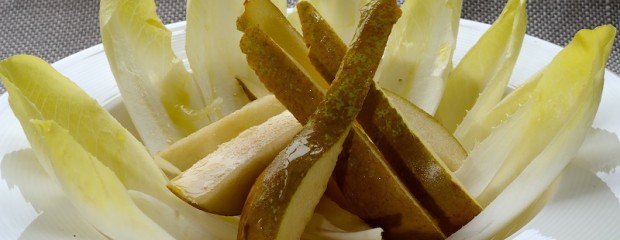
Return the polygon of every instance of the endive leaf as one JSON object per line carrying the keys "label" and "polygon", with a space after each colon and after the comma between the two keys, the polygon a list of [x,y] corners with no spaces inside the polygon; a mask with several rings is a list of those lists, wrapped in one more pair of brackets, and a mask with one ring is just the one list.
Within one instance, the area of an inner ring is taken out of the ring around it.
{"label": "endive leaf", "polygon": [[358,216],[342,208],[339,204],[335,202],[327,196],[323,194],[323,196],[315,209],[315,215],[318,214],[322,216],[334,226],[334,228],[340,229],[351,232],[367,230],[371,227]]}
{"label": "endive leaf", "polygon": [[187,22],[185,47],[189,63],[193,73],[193,77],[200,88],[207,103],[215,102],[220,97],[221,101],[218,105],[219,111],[213,113],[215,121],[248,103],[248,98],[237,81],[241,81],[255,97],[261,97],[268,93],[246,62],[238,46],[242,33],[236,30],[236,19],[243,11],[243,1],[188,0],[187,5]]}
{"label": "endive leaf", "polygon": [[171,33],[156,16],[154,0],[139,1],[127,0],[101,0],[100,5],[100,27],[103,45],[111,69],[132,120],[149,151],[153,154],[164,148],[173,142],[203,126],[210,122],[209,110],[217,111],[213,109],[205,109],[205,104],[211,103],[202,98],[199,89],[191,78],[182,61],[175,56],[171,46]]}
{"label": "endive leaf", "polygon": [[132,201],[123,185],[112,171],[101,163],[78,143],[73,138],[68,131],[51,120],[34,120],[30,121],[37,133],[30,132],[30,137],[38,138],[42,143],[41,148],[34,151],[43,151],[58,181],[68,198],[81,214],[86,219],[110,239],[175,239],[163,229],[146,216]]}
{"label": "endive leaf", "polygon": [[505,97],[488,112],[484,118],[476,122],[472,122],[467,128],[459,128],[454,134],[461,143],[464,148],[471,150],[491,133],[495,127],[499,125],[520,108],[522,103],[526,102],[531,96],[531,94],[537,86],[541,76],[541,71],[532,77],[522,85],[517,88]]}
{"label": "endive leaf", "polygon": [[509,0],[506,5],[501,15],[468,52],[449,76],[446,85],[443,95],[435,116],[446,128],[452,132],[458,128],[463,129],[485,117],[487,112],[500,101],[504,93],[521,48],[527,23],[526,10],[526,0]]}
{"label": "endive leaf", "polygon": [[[221,228],[212,228],[211,231],[218,231],[218,234],[213,234],[209,231],[205,231],[201,222],[189,218],[179,217],[177,210],[158,199],[138,191],[128,190],[129,195],[138,207],[141,210],[151,219],[177,239],[225,239],[221,237],[222,236],[231,236],[226,239],[233,239],[236,234],[236,228],[227,227]],[[221,236],[219,238],[215,236]]]}
{"label": "endive leaf", "polygon": [[592,121],[591,119],[575,116],[570,122],[563,127],[563,131],[553,139],[543,151],[537,156],[532,161],[518,176],[513,182],[506,186],[500,194],[476,217],[470,222],[450,237],[449,239],[486,239],[490,238],[498,231],[507,226],[541,194],[542,194],[570,161],[582,142],[587,132]]}
{"label": "endive leaf", "polygon": [[[360,18],[360,9],[370,1],[368,0],[341,0],[337,1],[329,0],[304,0],[312,4],[313,7],[317,9],[335,31],[342,40],[346,43],[350,42],[353,38],[354,33]],[[287,18],[296,29],[301,33],[301,28],[297,11],[295,11],[287,17]]]}
{"label": "endive leaf", "polygon": [[[499,103],[499,107],[491,111],[502,111],[488,116],[492,117],[503,116],[503,122],[498,126],[486,126],[493,129],[488,137],[475,147],[456,174],[471,194],[476,196],[480,204],[487,205],[499,194],[507,194],[505,188],[523,180],[518,180],[530,171],[542,171],[543,168],[531,168],[538,165],[549,165],[537,180],[536,186],[546,186],[558,174],[578,148],[584,138],[585,130],[590,127],[599,104],[602,92],[604,67],[609,55],[615,34],[615,28],[609,25],[590,30],[580,30],[570,44],[560,52],[542,72],[533,78],[537,83],[527,97],[523,97],[523,91],[514,91],[515,97],[510,97]],[[526,195],[535,194],[531,190],[532,186],[523,185],[528,189]],[[547,183],[542,175],[549,175],[550,179]],[[515,112],[503,112],[507,109]],[[534,86],[525,84],[529,88]]]}
{"label": "endive leaf", "polygon": [[[157,199],[174,210],[178,219],[170,219],[170,221],[185,219],[199,226],[200,235],[193,235],[187,239],[202,239],[206,233],[224,239],[237,228],[226,219],[205,213],[190,206],[179,199],[166,189],[167,179],[155,163],[143,145],[93,99],[72,82],[53,69],[51,65],[36,57],[24,55],[17,55],[0,62],[0,74],[7,89],[12,110],[20,121],[32,146],[45,169],[51,176],[55,176],[55,171],[49,161],[44,161],[50,153],[45,144],[37,135],[37,131],[29,121],[34,120],[51,120],[68,131],[68,133],[81,147],[113,172],[126,189],[138,191]],[[90,175],[94,180],[99,176]]]}
{"label": "endive leaf", "polygon": [[[132,135],[115,119],[74,83],[59,73],[43,60],[33,56],[23,55],[16,55],[0,62],[0,74],[8,91],[11,108],[21,123],[32,146],[36,150],[39,144],[40,140],[34,137],[34,130],[29,124],[30,119],[47,120],[52,120],[67,131],[82,147],[114,172],[126,188],[141,191],[156,196],[164,196],[168,194],[165,188],[167,180],[163,173],[154,162],[142,144]],[[48,174],[51,169],[49,164],[42,163]],[[38,158],[45,157],[38,152]]]}
{"label": "endive leaf", "polygon": [[394,27],[393,32],[389,39],[384,57],[375,77],[381,86],[396,93],[412,102],[430,114],[434,114],[439,103],[447,77],[452,68],[452,56],[455,48],[462,3],[462,0],[439,0],[433,1],[412,0],[405,1],[402,7],[403,15]]}
{"label": "endive leaf", "polygon": [[[13,189],[21,198],[22,204],[27,204],[29,209],[35,215],[31,218],[24,218],[24,208],[13,203],[17,199],[11,196],[3,195],[1,202],[2,209],[12,209],[8,212],[3,211],[3,230],[8,228],[17,230],[13,236],[9,235],[3,236],[7,239],[68,239],[74,234],[84,239],[101,240],[106,238],[94,226],[82,218],[76,207],[68,199],[62,188],[42,167],[33,149],[25,149],[5,154],[1,166],[2,179],[6,181],[6,185],[0,187],[7,187]],[[18,225],[21,221],[24,225],[24,229],[20,231]]]}
{"label": "endive leaf", "polygon": [[310,220],[307,225],[301,239],[324,240],[346,240],[350,239],[363,240],[377,240],[382,239],[382,233],[384,231],[380,228],[373,228],[364,230],[354,231],[347,231],[343,230],[336,226],[326,218],[323,215],[315,213]]}
{"label": "endive leaf", "polygon": [[285,15],[287,14],[289,1],[287,0],[271,0],[274,5],[279,9],[281,13]]}

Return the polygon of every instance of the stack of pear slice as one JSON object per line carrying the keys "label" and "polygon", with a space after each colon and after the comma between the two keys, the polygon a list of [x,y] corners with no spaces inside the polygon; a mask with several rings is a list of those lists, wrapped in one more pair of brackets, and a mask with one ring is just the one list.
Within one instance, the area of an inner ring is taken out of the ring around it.
{"label": "stack of pear slice", "polygon": [[[394,101],[400,101],[388,98],[373,82],[358,118],[359,124],[354,124],[347,143],[351,148],[343,152],[350,153],[348,157],[342,155],[334,177],[345,199],[356,199],[341,204],[374,225],[380,226],[386,230],[386,235],[401,236],[427,236],[431,238],[441,238],[457,230],[480,212],[481,208],[469,194],[461,188],[460,183],[450,174],[465,157],[465,152],[454,138],[428,115],[414,107],[396,108]],[[248,61],[265,85],[293,114],[302,123],[322,99],[326,84],[304,74],[303,65],[289,58],[282,45],[275,39],[260,39],[263,35],[255,34],[242,28],[246,32],[241,44],[242,50],[248,57]],[[340,69],[332,65],[339,62],[337,53],[347,52],[346,47],[309,3],[299,2],[298,9],[306,42],[309,47],[309,58],[325,77],[339,75],[327,69]],[[371,180],[364,182],[362,178],[370,176],[372,172],[376,179],[392,179],[393,185]],[[404,118],[403,110],[409,115],[422,116],[426,121],[415,122],[412,118]],[[371,192],[367,189],[374,184],[382,184],[376,187],[380,192]],[[380,197],[388,195],[398,195],[381,200],[390,202],[380,202]],[[429,134],[429,129],[437,129],[437,139],[433,134]],[[241,21],[249,21],[241,16]],[[408,223],[415,226],[405,227]],[[323,52],[316,49],[328,49]],[[389,210],[380,208],[394,208]]]}
{"label": "stack of pear slice", "polygon": [[[361,109],[368,90],[373,82],[372,78],[378,66],[393,25],[401,14],[395,1],[381,0],[371,2],[364,11],[363,23],[359,28],[351,48],[344,56],[333,84],[325,93],[317,91],[317,98],[313,99],[318,101],[304,125],[304,129],[295,138],[274,160],[257,179],[246,201],[241,217],[238,239],[298,239],[301,235],[328,183],[345,140],[357,115]],[[254,67],[258,65],[290,61],[286,55],[270,37],[262,31],[259,24],[253,25],[245,24],[244,35],[241,40],[241,49],[248,57],[248,61],[261,79],[272,73],[280,74],[280,79],[286,79],[285,72],[280,73],[274,68]],[[295,115],[304,112],[288,108]],[[277,92],[276,97],[286,95],[290,93]],[[299,69],[289,62],[290,70]],[[284,86],[294,86],[295,81],[291,84],[280,84]],[[291,96],[282,99],[295,98]]]}
{"label": "stack of pear slice", "polygon": [[[296,31],[272,33],[274,25],[292,29],[282,14],[267,0],[251,0],[246,3],[246,11],[239,19],[238,26],[244,33],[240,46],[251,66],[264,84],[304,128],[275,158],[256,180],[245,202],[239,232],[239,239],[288,239],[300,235],[314,207],[325,190],[330,174],[332,183],[328,192],[344,208],[358,215],[372,226],[384,228],[384,237],[388,239],[412,238],[441,239],[457,230],[480,212],[481,208],[452,175],[452,171],[458,168],[466,153],[456,140],[428,114],[400,97],[379,88],[372,79],[381,57],[390,31],[400,12],[394,0],[374,0],[365,8],[356,37],[349,49],[309,3],[299,2],[298,9],[304,33],[303,39]],[[178,193],[189,188],[181,175],[168,185],[178,195],[194,205],[199,197],[189,197]],[[234,215],[240,209],[230,209],[225,212],[209,211],[220,214]],[[299,42],[304,43],[304,55],[290,49],[299,49]],[[351,75],[360,78],[352,80]],[[329,82],[336,79],[331,87]]]}

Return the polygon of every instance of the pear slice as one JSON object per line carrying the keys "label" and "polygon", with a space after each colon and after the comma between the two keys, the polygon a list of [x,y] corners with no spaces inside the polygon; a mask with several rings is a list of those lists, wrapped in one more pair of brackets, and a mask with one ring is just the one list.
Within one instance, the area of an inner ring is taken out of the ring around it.
{"label": "pear slice", "polygon": [[438,221],[439,225],[445,234],[449,235],[459,229],[481,212],[482,208],[453,175],[450,170],[433,149],[428,147],[419,137],[412,126],[418,123],[404,118],[401,110],[395,107],[394,100],[387,97],[375,84],[371,88],[365,101],[364,106],[357,119],[372,140],[377,145],[405,185],[422,204]]}
{"label": "pear slice", "polygon": [[[329,83],[337,71],[343,56],[348,47],[320,14],[309,2],[302,1],[297,4],[298,15],[301,23],[303,34],[303,38],[309,49],[309,57],[312,62]],[[436,121],[431,115],[418,111],[418,107],[394,93],[389,92],[389,97],[394,98],[394,102],[404,115],[403,118],[416,123],[410,125],[418,135],[420,139],[426,142],[426,145],[439,155],[439,159],[444,161],[451,171],[456,171],[467,156],[467,152],[447,129]]]}
{"label": "pear slice", "polygon": [[[380,155],[379,151],[369,138],[361,138],[366,133],[350,134],[349,146],[346,147],[346,154],[342,154],[333,175],[342,193],[347,201],[346,206],[353,207],[351,211],[359,216],[372,226],[379,226],[385,231],[383,235],[384,239],[405,239],[414,237],[421,239],[444,239],[445,237],[434,218],[428,213],[408,190],[385,160],[377,161],[373,156]],[[353,128],[352,131],[364,131],[360,128]]]}
{"label": "pear slice", "polygon": [[300,1],[296,6],[303,33],[303,38],[309,50],[308,56],[311,62],[321,74],[327,82],[332,82],[343,58],[348,48],[333,29],[310,3],[306,1]]}
{"label": "pear slice", "polygon": [[271,118],[262,124],[249,128],[231,140],[222,144],[214,151],[199,161],[186,171],[170,181],[167,186],[174,193],[182,199],[202,210],[221,215],[240,215],[246,197],[255,179],[273,159],[291,140],[301,129],[301,126],[289,112],[285,111]]}
{"label": "pear slice", "polygon": [[268,90],[272,92],[275,96],[295,117],[300,123],[305,124],[308,120],[309,116],[314,112],[324,96],[325,88],[318,87],[307,77],[278,45],[265,33],[257,27],[246,28],[240,42],[240,47],[243,53],[245,53],[248,62]]}
{"label": "pear slice", "polygon": [[[238,239],[299,239],[324,191],[350,127],[361,108],[369,86],[373,82],[372,77],[379,63],[392,27],[400,15],[400,10],[394,0],[379,0],[368,3],[352,47],[345,56],[335,81],[327,92],[325,98],[310,117],[308,122],[287,148],[281,152],[257,179],[249,194],[241,216]],[[246,31],[252,28],[261,31],[258,27],[249,27]]]}
{"label": "pear slice", "polygon": [[185,171],[198,161],[217,149],[219,145],[232,139],[248,128],[264,122],[268,119],[284,111],[285,107],[272,95],[267,95],[247,104],[241,108],[217,121],[202,128],[186,137],[179,140],[157,154],[155,157],[163,159],[170,162],[181,171]]}
{"label": "pear slice", "polygon": [[[350,174],[346,181],[332,182],[326,193],[344,208],[358,215],[363,216],[365,220],[370,221],[376,226],[381,226],[387,231],[396,230],[395,238],[403,233],[418,233],[423,236],[443,236],[433,218],[426,215],[424,210],[399,180],[381,153],[371,141],[359,125],[355,124],[350,134],[357,143],[366,145],[357,147],[364,150],[365,154],[354,154],[348,159],[340,159],[340,162],[346,161],[359,165],[357,169],[374,169],[374,175],[394,184],[384,184],[378,181],[356,181],[355,179],[364,175]],[[266,35],[257,31],[247,30],[241,42],[242,51],[247,55],[248,61],[264,84],[295,116],[302,124],[323,97],[325,89],[321,88],[319,84],[314,84],[288,57],[286,53]],[[339,188],[345,188],[349,197],[356,196],[355,201],[345,201]],[[376,196],[393,196],[389,198],[384,198],[383,202],[376,201]],[[366,192],[365,187],[372,188],[374,192]],[[338,69],[338,66],[330,69]]]}
{"label": "pear slice", "polygon": [[[284,151],[282,151],[257,179],[248,196],[241,215],[238,235],[238,239],[299,239],[317,204],[326,186],[327,181],[332,171],[341,148],[344,137],[329,140],[322,136],[317,136],[314,129],[310,127],[303,130]],[[349,127],[345,126],[338,133],[344,134]]]}
{"label": "pear slice", "polygon": [[[390,99],[379,89],[377,84],[372,84],[368,97],[358,120],[398,174],[409,190],[437,220],[444,233],[449,234],[457,230],[480,212],[481,208],[478,204],[461,186],[457,179],[452,177],[452,171],[457,169],[466,157],[466,152],[454,137],[440,124],[430,116],[411,104],[407,104],[405,100],[395,96]],[[311,24],[315,27],[302,27],[302,29],[310,29],[321,28],[321,31],[304,31],[304,35],[327,34],[326,36],[305,37],[306,40],[321,39],[313,43],[307,45],[327,48],[343,44],[328,43],[328,41],[341,41],[330,28],[324,28],[324,24],[314,24],[322,18],[315,16],[319,13],[309,14],[300,13],[300,18],[305,15],[314,16],[315,21],[307,21],[301,20],[302,24]],[[317,59],[324,62],[321,66],[328,66],[335,60]],[[311,8],[305,7],[301,9],[314,10]],[[426,174],[430,171],[436,175]]]}
{"label": "pear slice", "polygon": [[248,27],[253,27],[257,26],[268,35],[287,53],[305,74],[314,79],[320,79],[319,84],[324,84],[320,87],[330,87],[323,79],[320,73],[313,66],[308,56],[308,51],[301,36],[296,30],[288,21],[281,11],[273,4],[271,0],[246,0],[244,3],[245,12],[237,19],[237,28],[245,33]]}
{"label": "pear slice", "polygon": [[383,88],[382,91],[391,101],[390,101],[399,112],[412,131],[421,140],[424,145],[432,151],[437,154],[438,159],[442,160],[449,169],[453,172],[459,168],[467,157],[467,152],[453,135],[435,118],[408,100],[393,92]]}

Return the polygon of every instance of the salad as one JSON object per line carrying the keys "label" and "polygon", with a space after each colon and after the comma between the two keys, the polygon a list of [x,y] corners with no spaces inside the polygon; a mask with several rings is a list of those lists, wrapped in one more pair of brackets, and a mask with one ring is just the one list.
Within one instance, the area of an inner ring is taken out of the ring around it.
{"label": "salad", "polygon": [[[610,25],[582,31],[552,62],[527,82],[507,94],[506,88],[526,31],[525,1],[510,0],[499,18],[458,64],[452,65],[461,1],[432,2],[409,1],[399,8],[393,1],[351,1],[357,8],[315,0],[298,4],[298,11],[285,15],[285,8],[264,0],[251,0],[244,3],[227,1],[189,1],[186,40],[187,63],[178,58],[172,49],[170,32],[158,19],[152,2],[103,0],[100,17],[103,45],[125,105],[140,137],[136,137],[87,94],[45,62],[33,56],[15,56],[0,62],[0,75],[8,91],[11,107],[17,116],[43,171],[58,185],[82,218],[105,237],[125,239],[261,238],[250,234],[252,227],[262,227],[263,238],[368,239],[416,237],[464,239],[485,238],[511,233],[507,228],[542,197],[570,161],[589,132],[601,98],[604,68],[616,32]],[[384,222],[381,214],[392,214],[375,201],[385,188],[388,194],[408,199],[399,209],[418,210],[404,215],[426,221],[423,229],[420,224]],[[463,215],[444,206],[461,201],[472,212],[461,221],[449,216]],[[390,180],[372,191],[358,187],[361,180],[369,187],[380,182],[362,178],[376,173]],[[364,84],[341,84],[355,71],[365,72]],[[454,188],[464,194],[457,199],[439,192]],[[311,155],[310,166],[288,164]],[[290,180],[300,182],[298,188],[279,188],[278,178],[286,187]],[[422,171],[417,173],[420,161],[411,156],[426,153]],[[237,159],[242,145],[256,152]],[[198,186],[191,196],[182,192],[192,185]],[[350,116],[345,120],[324,121],[332,116]],[[269,173],[281,171],[286,177],[269,178]],[[356,59],[377,59],[376,66]],[[222,190],[199,192],[207,186]],[[445,180],[445,185],[437,184],[437,175]],[[279,215],[273,223],[260,222]],[[351,204],[352,200],[377,206]],[[254,144],[270,136],[265,145]],[[245,186],[247,191],[230,193]],[[262,205],[275,212],[260,210]],[[376,34],[382,26],[384,34]]]}

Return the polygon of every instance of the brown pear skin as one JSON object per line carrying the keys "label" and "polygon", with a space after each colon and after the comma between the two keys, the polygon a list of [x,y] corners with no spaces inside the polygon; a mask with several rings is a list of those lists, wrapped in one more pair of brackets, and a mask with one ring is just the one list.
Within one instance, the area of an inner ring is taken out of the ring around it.
{"label": "brown pear skin", "polygon": [[[384,230],[383,239],[442,239],[446,237],[439,228],[436,221],[420,204],[399,179],[385,160],[378,161],[371,156],[382,155],[376,147],[369,147],[374,145],[369,138],[362,138],[366,133],[350,134],[340,158],[332,175],[347,202],[344,206],[353,207],[349,211],[357,215],[373,227],[380,227]],[[358,131],[363,131],[363,128],[352,128],[351,132]]]}
{"label": "brown pear skin", "polygon": [[283,148],[288,145],[295,135],[303,128],[287,110],[262,123],[247,129],[231,140],[220,145],[218,149],[206,156],[191,167],[168,182],[167,187],[179,198],[204,211],[219,215],[235,216],[240,214],[246,198],[252,185],[257,177]]}
{"label": "brown pear skin", "polygon": [[345,43],[341,41],[339,37],[333,29],[310,3],[305,1],[300,1],[296,6],[302,29],[304,41],[309,50],[309,55],[310,60],[327,82],[331,82],[334,78],[340,66],[341,61],[348,48]]}
{"label": "brown pear skin", "polygon": [[[316,60],[316,64],[322,68],[333,72],[325,74],[334,75],[337,68],[341,60],[339,52],[345,52],[348,48],[331,27],[325,20],[309,2],[302,1],[298,3],[297,7],[302,27],[304,40],[307,46],[314,46],[314,49],[331,49],[328,51],[310,50],[310,55],[316,54],[316,56],[310,58]],[[467,156],[467,152],[445,127],[440,124],[435,124],[437,121],[431,115],[423,113],[417,110],[419,108],[396,94],[383,89],[382,92],[388,94],[390,99],[394,99],[394,104],[399,107],[405,105],[413,105],[405,107],[409,109],[415,108],[414,111],[408,111],[403,113],[409,117],[425,123],[419,125],[423,127],[433,124],[432,129],[415,129],[415,132],[427,137],[423,137],[429,140],[428,147],[434,149],[443,145],[457,145],[455,147],[439,149],[435,151],[452,171],[456,171]],[[449,144],[441,143],[443,142],[450,142]],[[324,78],[329,82],[329,78]],[[437,138],[437,134],[442,136]],[[433,138],[429,137],[431,135],[435,136]],[[416,128],[417,126],[410,126]]]}
{"label": "brown pear skin", "polygon": [[[324,192],[344,140],[357,114],[361,109],[364,99],[382,55],[393,25],[401,14],[395,0],[377,0],[369,3],[352,46],[343,59],[342,65],[331,87],[300,133],[286,149],[282,151],[259,177],[252,188],[244,206],[240,221],[238,239],[299,239],[306,224]],[[319,168],[320,173],[313,169]]]}
{"label": "brown pear skin", "polygon": [[438,158],[441,159],[452,172],[456,171],[467,157],[467,152],[453,135],[435,118],[408,100],[395,93],[383,88],[382,92],[390,99],[392,104],[402,115],[405,120],[412,123],[408,125],[418,138],[422,140],[427,147],[437,154]]}
{"label": "brown pear skin", "polygon": [[[301,36],[297,31],[288,21],[281,11],[269,0],[246,0],[244,3],[245,12],[237,19],[237,28],[244,33],[250,27],[258,27],[277,43],[293,60],[297,64],[303,69],[304,73],[314,79],[322,79],[321,74],[313,66],[308,56],[308,51]],[[322,84],[321,89],[330,87],[324,80],[318,82]]]}
{"label": "brown pear skin", "polygon": [[246,54],[247,61],[268,90],[273,93],[276,97],[295,117],[301,124],[305,124],[308,120],[309,116],[314,112],[319,104],[323,99],[325,90],[315,85],[297,66],[288,56],[267,34],[257,27],[247,27],[241,39],[240,44],[241,51]]}
{"label": "brown pear skin", "polygon": [[481,212],[482,208],[467,191],[463,189],[458,180],[454,178],[448,167],[413,133],[400,113],[391,101],[375,84],[371,88],[365,101],[364,106],[357,119],[369,136],[382,152],[399,177],[411,192],[438,221],[439,225],[446,235],[455,232]]}
{"label": "brown pear skin", "polygon": [[[445,236],[435,221],[411,194],[398,178],[383,156],[362,129],[355,124],[349,136],[347,150],[341,156],[333,176],[336,180],[338,188],[346,201],[343,205],[373,226],[384,228],[384,239],[400,239],[414,236],[421,239],[443,239]],[[304,40],[310,51],[309,56],[312,62],[328,82],[335,75],[340,63],[343,54],[348,48],[331,27],[312,5],[308,2],[303,1],[296,4],[302,28]]]}
{"label": "brown pear skin", "polygon": [[[458,163],[466,159],[466,152],[458,142],[439,124],[435,124],[435,130],[443,136],[447,136],[442,143],[425,144],[419,137],[423,131],[415,128],[417,123],[407,124],[402,112],[397,110],[394,103],[395,99],[389,99],[377,84],[373,83],[370,90],[362,111],[358,116],[358,121],[373,141],[378,147],[410,191],[437,220],[442,230],[448,235],[457,230],[479,213],[482,209],[476,201],[463,189],[458,181],[452,177],[451,168],[458,168]],[[310,45],[321,45],[325,47],[342,46],[342,41],[335,33],[328,33],[326,37],[316,36],[304,38],[305,40],[312,39],[322,39],[314,43],[306,43]],[[322,28],[322,31],[304,32],[304,35],[319,34],[334,31],[330,28],[323,28],[321,24],[315,24],[314,27],[307,27],[302,29]],[[417,120],[426,121],[423,125],[427,125],[429,120],[419,112],[413,112],[413,114],[421,117]],[[450,151],[443,149],[433,152],[433,147],[449,146]],[[320,66],[327,66],[334,61],[320,58],[318,60],[325,60]],[[331,40],[340,42],[341,44],[326,43]],[[313,11],[308,7],[302,7],[308,11]],[[450,167],[446,165],[444,161],[450,162]],[[314,24],[311,20],[305,24]],[[441,155],[447,152],[452,155]],[[315,17],[318,22],[322,18]],[[315,13],[306,15],[319,15]],[[300,19],[304,16],[300,13]]]}
{"label": "brown pear skin", "polygon": [[[377,174],[383,174],[383,178],[389,178],[398,183],[373,188],[377,191],[371,194],[364,192],[357,193],[353,190],[361,189],[356,186],[357,182],[350,179],[341,182],[341,187],[346,189],[348,195],[364,196],[368,198],[356,198],[363,201],[343,202],[338,186],[329,188],[330,194],[342,207],[359,215],[364,215],[367,220],[371,220],[375,226],[380,226],[387,230],[386,236],[395,236],[397,240],[407,232],[422,236],[443,236],[434,221],[404,187],[381,153],[372,142],[364,140],[368,138],[359,125],[355,124],[351,133],[354,142],[364,144],[368,154],[355,154],[350,161],[355,164],[366,164],[384,168],[377,170]],[[323,97],[324,90],[312,82],[287,56],[278,45],[271,40],[268,36],[257,29],[250,29],[246,30],[241,42],[241,49],[247,56],[248,61],[266,87],[278,97],[282,102],[302,124],[305,120]],[[395,196],[391,198],[383,198],[383,204],[376,204],[375,196]],[[391,214],[395,212],[392,207],[406,209],[399,214]],[[376,208],[363,214],[365,207]],[[391,229],[395,229],[395,234],[390,234]],[[413,226],[408,226],[408,223],[417,223]],[[345,162],[350,159],[340,160]]]}

